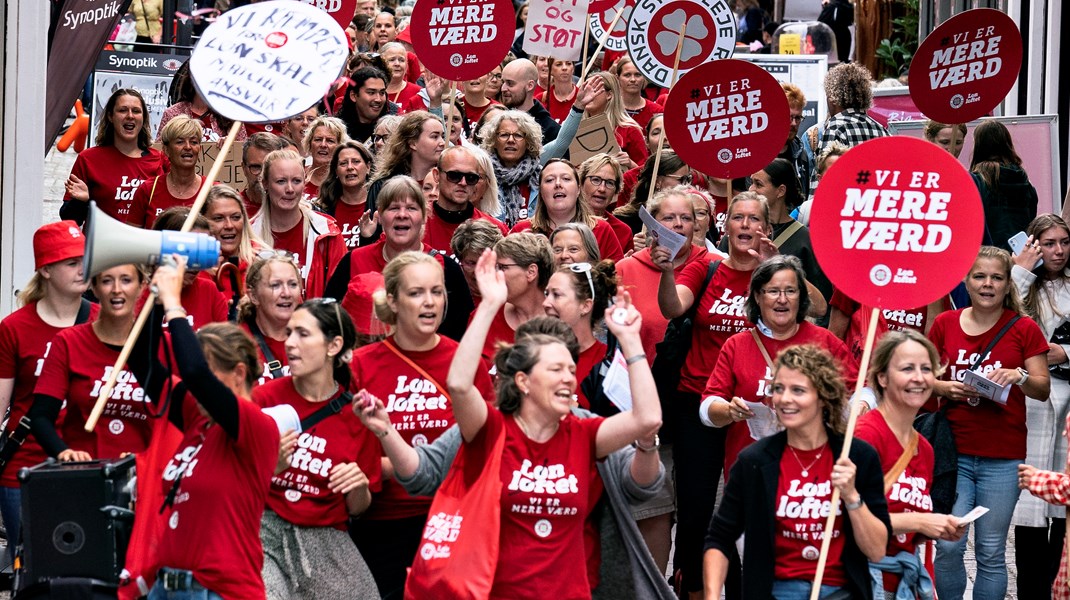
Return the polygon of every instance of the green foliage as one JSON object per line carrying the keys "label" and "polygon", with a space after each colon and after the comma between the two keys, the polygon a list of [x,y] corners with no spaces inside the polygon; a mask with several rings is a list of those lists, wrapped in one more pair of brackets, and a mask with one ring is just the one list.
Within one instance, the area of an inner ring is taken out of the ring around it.
{"label": "green foliage", "polygon": [[917,50],[919,42],[919,0],[902,0],[901,4],[905,10],[904,14],[892,20],[892,37],[882,40],[876,50],[876,54],[883,66],[882,76],[898,77],[907,73],[914,54]]}

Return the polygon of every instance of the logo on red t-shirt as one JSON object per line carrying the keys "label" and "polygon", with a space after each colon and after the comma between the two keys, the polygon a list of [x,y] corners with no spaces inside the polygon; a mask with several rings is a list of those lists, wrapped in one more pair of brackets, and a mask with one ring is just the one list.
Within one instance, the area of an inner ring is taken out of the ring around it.
{"label": "logo on red t-shirt", "polygon": [[[138,386],[136,380],[131,373],[125,370],[121,370],[117,376],[116,383],[111,392],[109,399],[113,400],[144,401],[144,390]],[[107,366],[104,370],[103,375],[94,382],[94,385],[89,395],[92,398],[97,398],[105,382],[110,376],[114,369],[114,366]]]}
{"label": "logo on red t-shirt", "polygon": [[746,295],[735,295],[731,289],[726,288],[721,296],[714,302],[709,311],[709,314],[714,314],[746,318],[745,309]]}

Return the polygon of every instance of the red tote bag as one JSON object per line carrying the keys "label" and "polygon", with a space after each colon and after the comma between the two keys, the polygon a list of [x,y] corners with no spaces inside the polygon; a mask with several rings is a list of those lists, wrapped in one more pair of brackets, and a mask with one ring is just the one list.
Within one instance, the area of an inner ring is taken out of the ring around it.
{"label": "red tote bag", "polygon": [[418,552],[408,574],[404,596],[405,600],[424,600],[428,598],[486,599],[491,591],[499,553],[501,480],[500,476],[501,456],[504,448],[505,431],[503,426],[485,463],[480,456],[467,451],[466,445],[462,444],[448,474],[433,498]]}

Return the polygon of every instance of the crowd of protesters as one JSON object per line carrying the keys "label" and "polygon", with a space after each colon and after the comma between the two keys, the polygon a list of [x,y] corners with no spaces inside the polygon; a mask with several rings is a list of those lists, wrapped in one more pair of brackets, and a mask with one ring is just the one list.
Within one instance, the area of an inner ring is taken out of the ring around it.
{"label": "crowd of protesters", "polygon": [[[610,57],[582,82],[579,62],[511,53],[493,72],[455,87],[423,69],[409,42],[408,8],[360,0],[352,22],[346,81],[326,99],[284,122],[239,128],[245,190],[215,184],[196,173],[201,143],[219,141],[231,128],[198,95],[187,71],[176,78],[180,98],[153,136],[144,99],[135,89],[117,89],[108,100],[93,147],[80,154],[68,179],[60,222],[45,224],[34,236],[35,275],[19,294],[20,308],[0,321],[0,407],[8,416],[6,436],[25,438],[0,475],[0,512],[13,550],[23,521],[17,470],[52,457],[64,463],[115,458],[163,443],[153,416],[174,426],[163,474],[164,507],[137,504],[138,518],[167,521],[145,556],[147,580],[125,582],[129,598],[399,598],[428,584],[415,562],[432,558],[438,492],[473,489],[485,470],[496,485],[463,526],[493,532],[490,571],[469,573],[490,598],[807,598],[824,536],[831,538],[821,598],[961,598],[965,585],[965,514],[978,505],[990,510],[974,524],[977,598],[1002,598],[1008,585],[1005,549],[1011,525],[1016,529],[1019,597],[1069,597],[1063,539],[1070,492],[1065,435],[1070,373],[1070,228],[1058,216],[1037,213],[1037,199],[1006,127],[992,120],[975,127],[970,168],[985,206],[985,241],[957,293],[923,308],[882,314],[855,441],[841,458],[850,395],[861,370],[862,307],[834,288],[814,254],[807,223],[820,176],[851,147],[889,132],[865,113],[872,103],[871,74],[853,62],[833,67],[824,81],[831,117],[807,131],[798,131],[806,99],[796,85],[783,83],[792,118],[780,156],[748,178],[720,180],[681,160],[663,137],[663,90],[648,84],[629,57]],[[220,264],[194,273],[181,258],[154,269],[125,264],[89,276],[82,269],[87,202],[134,227],[178,230],[203,187],[210,188],[194,227],[220,241]],[[158,300],[93,434],[82,428],[151,285]],[[606,115],[621,152],[570,162],[569,147],[583,117]],[[949,451],[914,432],[918,414],[941,414],[955,443]],[[925,138],[957,156],[967,132],[963,124],[928,123]],[[985,400],[961,379],[969,369],[1011,389],[1005,403]],[[688,242],[673,254],[639,220],[640,208]],[[670,350],[680,356],[676,373],[663,380],[657,356]],[[937,497],[938,475],[949,470],[956,495]],[[1029,238],[1019,254],[1007,252],[1007,238],[1021,229]],[[687,336],[666,337],[684,317],[693,324]]]}

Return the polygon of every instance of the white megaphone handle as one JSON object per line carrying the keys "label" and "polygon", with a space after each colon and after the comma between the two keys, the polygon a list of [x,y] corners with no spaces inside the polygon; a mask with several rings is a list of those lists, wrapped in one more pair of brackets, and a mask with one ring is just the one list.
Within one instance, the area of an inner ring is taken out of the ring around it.
{"label": "white megaphone handle", "polygon": [[[151,290],[129,335],[110,374],[101,391],[84,427],[85,431],[92,432],[96,425],[106,405],[119,373],[125,365],[133,348],[134,344],[149,316],[155,303],[156,295]],[[228,155],[234,139],[237,135],[243,123],[235,120],[206,177],[207,185],[202,185],[185,221],[181,229],[182,232],[190,232],[212,186],[211,182],[215,181],[223,164],[218,158]]]}

